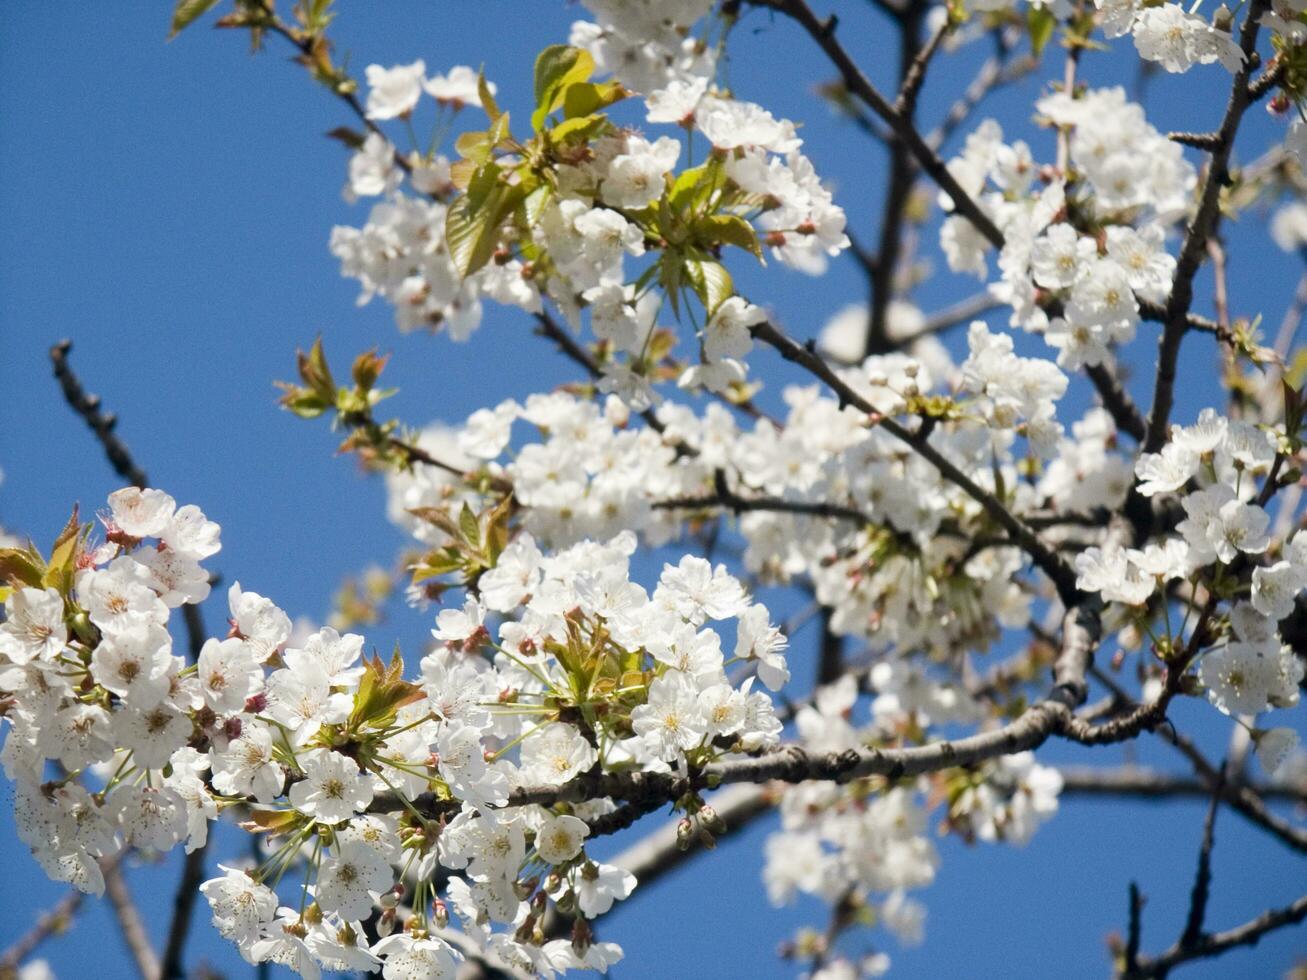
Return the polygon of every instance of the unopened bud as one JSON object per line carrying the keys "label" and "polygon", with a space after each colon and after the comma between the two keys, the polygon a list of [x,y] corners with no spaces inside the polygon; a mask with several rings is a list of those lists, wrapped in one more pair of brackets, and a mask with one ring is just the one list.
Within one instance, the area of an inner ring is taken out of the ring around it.
{"label": "unopened bud", "polygon": [[698,812],[699,819],[706,828],[715,834],[722,834],[726,832],[728,828],[725,822],[710,805],[704,805]]}
{"label": "unopened bud", "polygon": [[448,907],[443,900],[437,898],[432,901],[432,917],[437,927],[443,929],[448,925],[449,917]]}
{"label": "unopened bud", "polygon": [[694,837],[694,827],[691,821],[687,818],[683,818],[678,822],[676,834],[677,845],[680,850],[684,851],[688,849]]}
{"label": "unopened bud", "polygon": [[701,845],[709,850],[715,849],[716,845],[716,840],[714,836],[706,827],[701,824],[698,829],[698,838]]}

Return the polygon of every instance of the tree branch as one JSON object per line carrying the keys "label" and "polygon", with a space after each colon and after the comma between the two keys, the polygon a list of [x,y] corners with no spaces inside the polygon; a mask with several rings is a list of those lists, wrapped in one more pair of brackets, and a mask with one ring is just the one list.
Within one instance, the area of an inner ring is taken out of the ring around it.
{"label": "tree branch", "polygon": [[1218,218],[1220,190],[1228,180],[1228,166],[1237,130],[1250,101],[1248,81],[1255,62],[1255,49],[1261,16],[1269,6],[1267,0],[1251,0],[1240,33],[1240,46],[1245,60],[1235,74],[1222,123],[1217,133],[1218,145],[1213,149],[1199,197],[1199,203],[1181,247],[1171,290],[1165,305],[1165,322],[1160,340],[1153,401],[1142,451],[1157,453],[1165,442],[1173,402],[1177,364],[1182,340],[1188,329],[1187,317],[1193,298],[1193,282],[1206,254],[1206,244]]}
{"label": "tree branch", "polygon": [[1082,598],[1075,584],[1076,575],[1060,556],[1038,537],[1036,532],[1014,515],[997,497],[977,484],[918,432],[914,433],[892,418],[882,415],[865,399],[840,378],[810,346],[802,346],[769,322],[750,327],[753,338],[776,348],[783,358],[799,365],[821,380],[837,395],[841,405],[852,405],[867,414],[869,419],[908,445],[935,467],[945,479],[957,486],[974,499],[1052,581],[1066,606],[1073,606]]}
{"label": "tree branch", "polygon": [[[155,960],[122,879],[118,861],[104,869],[107,890],[112,876],[119,887],[110,896],[119,914],[119,921],[129,945],[144,943],[142,948],[132,947],[139,965],[144,963],[143,955],[148,952],[155,974],[170,979],[183,976],[182,958],[199,887],[204,877],[204,865],[208,842],[186,855],[174,900],[174,910],[161,967]],[[115,415],[102,413],[100,397],[87,394],[68,361],[72,346],[71,341],[65,340],[51,347],[50,354],[55,376],[70,407],[83,418],[95,434],[116,473],[140,489],[149,487],[149,479],[115,431],[117,420]],[[189,663],[195,664],[205,640],[205,632],[199,604],[187,603],[181,607],[187,638]],[[139,931],[140,936],[128,935],[129,929]]]}
{"label": "tree branch", "polygon": [[1286,907],[1266,911],[1256,918],[1227,931],[1202,935],[1191,945],[1184,947],[1177,944],[1155,958],[1140,960],[1134,971],[1125,973],[1128,978],[1163,977],[1172,967],[1191,960],[1212,958],[1241,946],[1254,945],[1266,934],[1282,927],[1299,923],[1307,919],[1307,894]]}
{"label": "tree branch", "polygon": [[1194,883],[1191,892],[1190,904],[1184,928],[1178,942],[1181,947],[1187,948],[1193,946],[1201,937],[1211,885],[1211,854],[1214,842],[1214,824],[1225,781],[1224,767],[1214,787],[1204,823]]}
{"label": "tree branch", "polygon": [[[1059,771],[1063,777],[1063,795],[1090,797],[1126,797],[1162,802],[1179,799],[1209,799],[1214,787],[1204,779],[1180,776],[1130,765],[1114,769],[1094,767],[1062,767]],[[1307,790],[1285,784],[1261,782],[1253,784],[1244,784],[1248,790],[1264,800],[1276,800],[1307,806]],[[1236,796],[1241,784],[1229,781],[1221,790],[1220,799],[1228,800]]]}
{"label": "tree branch", "polygon": [[108,859],[100,861],[105,885],[105,892],[109,899],[123,938],[143,980],[159,980],[159,961],[150,943],[134,901],[127,887],[120,862]]}
{"label": "tree branch", "polygon": [[958,183],[936,152],[926,141],[911,122],[897,111],[872,84],[835,37],[836,19],[819,20],[804,0],[749,0],[753,5],[773,9],[795,20],[822,49],[839,73],[847,90],[866,105],[889,126],[908,149],[921,167],[950,198],[957,213],[968,219],[987,240],[997,248],[1002,248],[1004,239],[1000,230]]}

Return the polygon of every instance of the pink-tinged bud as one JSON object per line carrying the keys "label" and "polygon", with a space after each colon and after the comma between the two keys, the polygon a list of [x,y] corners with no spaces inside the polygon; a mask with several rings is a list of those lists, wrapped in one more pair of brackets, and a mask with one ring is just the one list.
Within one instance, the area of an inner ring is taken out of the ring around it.
{"label": "pink-tinged bud", "polygon": [[722,834],[726,833],[728,828],[725,822],[710,805],[705,805],[699,809],[698,815],[704,826],[710,831],[715,834]]}
{"label": "pink-tinged bud", "polygon": [[397,898],[402,899],[406,892],[405,885],[401,882],[397,882],[392,886],[391,891]]}
{"label": "pink-tinged bud", "polygon": [[246,700],[244,709],[246,713],[257,714],[262,712],[267,708],[268,700],[266,693],[261,692],[250,697]]}
{"label": "pink-tinged bud", "polygon": [[443,929],[448,926],[449,917],[448,908],[443,900],[437,898],[432,901],[432,917],[438,927]]}
{"label": "pink-tinged bud", "polygon": [[690,847],[694,837],[694,827],[691,821],[687,818],[682,818],[677,825],[676,837],[678,849],[685,851]]}
{"label": "pink-tinged bud", "polygon": [[1110,666],[1113,671],[1119,671],[1125,662],[1126,651],[1122,649],[1118,649],[1113,655],[1110,662]]}
{"label": "pink-tinged bud", "polygon": [[1268,101],[1267,106],[1267,112],[1273,116],[1282,116],[1288,112],[1291,107],[1292,103],[1288,95],[1283,92],[1279,92]]}
{"label": "pink-tinged bud", "polygon": [[392,934],[396,926],[396,911],[392,908],[385,910],[379,918],[377,925],[377,932],[379,936],[383,938]]}
{"label": "pink-tinged bud", "polygon": [[242,720],[238,717],[231,717],[224,722],[223,729],[224,734],[228,740],[234,740],[239,738],[243,729],[243,725]]}

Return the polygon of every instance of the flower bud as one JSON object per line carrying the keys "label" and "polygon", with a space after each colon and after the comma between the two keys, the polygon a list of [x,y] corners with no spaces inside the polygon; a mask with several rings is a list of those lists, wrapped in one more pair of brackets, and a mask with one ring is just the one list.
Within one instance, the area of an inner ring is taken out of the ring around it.
{"label": "flower bud", "polygon": [[694,828],[692,822],[687,818],[683,818],[678,822],[676,834],[677,845],[680,850],[684,851],[689,848],[694,836]]}
{"label": "flower bud", "polygon": [[725,822],[710,805],[704,805],[698,812],[699,819],[706,828],[713,833],[719,835],[725,833],[728,829]]}

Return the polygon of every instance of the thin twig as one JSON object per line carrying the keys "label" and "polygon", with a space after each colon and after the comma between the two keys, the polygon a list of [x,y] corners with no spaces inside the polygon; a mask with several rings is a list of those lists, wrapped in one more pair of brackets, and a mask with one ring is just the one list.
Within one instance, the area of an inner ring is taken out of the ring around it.
{"label": "thin twig", "polygon": [[1211,884],[1211,854],[1214,842],[1214,826],[1219,803],[1221,799],[1225,783],[1225,768],[1223,765],[1217,783],[1212,788],[1212,794],[1205,819],[1194,882],[1191,892],[1190,903],[1185,925],[1179,940],[1179,946],[1186,948],[1193,946],[1199,939],[1202,933]]}
{"label": "thin twig", "polygon": [[804,0],[749,0],[756,6],[773,9],[790,17],[803,28],[822,49],[839,72],[846,89],[882,119],[905,144],[921,167],[951,199],[955,211],[971,222],[992,245],[1001,249],[1004,239],[1002,233],[971,196],[967,194],[939,156],[918,131],[914,125],[898,112],[872,84],[835,36],[836,18],[819,19]]}
{"label": "thin twig", "polygon": [[119,926],[120,931],[140,975],[145,980],[156,980],[160,976],[158,959],[147,935],[138,910],[128,888],[119,862],[105,860],[100,863],[105,883],[105,890]]}
{"label": "thin twig", "polygon": [[1240,45],[1244,60],[1234,77],[1224,116],[1218,132],[1220,144],[1213,150],[1199,195],[1199,202],[1181,247],[1171,288],[1166,304],[1166,320],[1160,340],[1153,402],[1142,450],[1156,454],[1165,442],[1173,402],[1177,364],[1182,340],[1189,327],[1187,318],[1193,298],[1193,282],[1206,253],[1206,245],[1218,219],[1220,190],[1228,180],[1228,167],[1239,125],[1250,103],[1248,80],[1255,60],[1254,54],[1261,16],[1268,7],[1268,0],[1251,0],[1240,33]]}
{"label": "thin twig", "polygon": [[1241,946],[1255,945],[1265,934],[1289,925],[1294,925],[1307,919],[1307,894],[1287,906],[1270,910],[1239,926],[1222,932],[1203,935],[1193,944],[1187,947],[1175,946],[1155,958],[1139,961],[1135,970],[1126,976],[1133,978],[1162,977],[1174,966],[1191,960],[1212,958]]}

